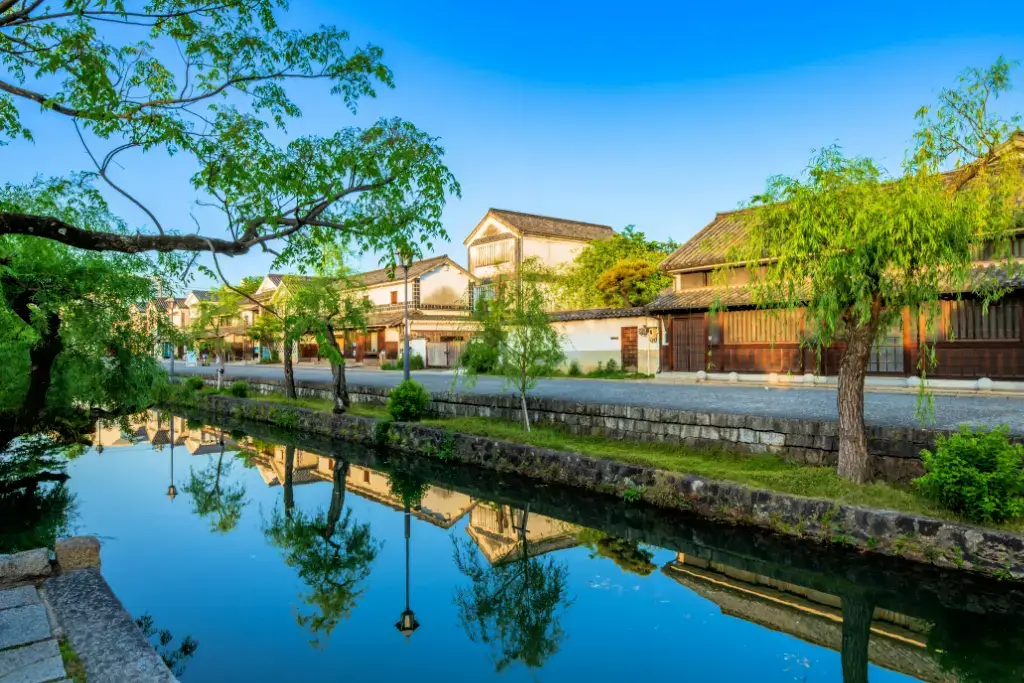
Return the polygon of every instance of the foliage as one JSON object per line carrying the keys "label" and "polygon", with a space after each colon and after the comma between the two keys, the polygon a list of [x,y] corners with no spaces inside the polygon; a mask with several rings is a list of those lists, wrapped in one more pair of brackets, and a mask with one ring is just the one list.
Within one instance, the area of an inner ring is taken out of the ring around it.
{"label": "foliage", "polygon": [[431,399],[430,394],[420,382],[410,379],[401,382],[388,393],[387,410],[390,416],[396,421],[406,422],[419,421],[427,412]]}
{"label": "foliage", "polygon": [[[567,595],[568,572],[566,566],[550,557],[546,560],[530,556],[526,535],[521,531],[520,540],[521,546],[513,559],[492,564],[483,559],[479,550],[467,540],[454,539],[456,567],[470,580],[470,586],[457,588],[454,600],[459,612],[459,619],[471,641],[491,646],[495,668],[500,673],[517,661],[532,669],[540,668],[558,650],[565,635],[560,622],[560,612],[572,604]],[[525,511],[522,526],[526,523]]]}
{"label": "foliage", "polygon": [[975,430],[963,425],[958,432],[948,437],[939,435],[934,451],[924,450],[920,453],[927,473],[915,481],[915,485],[924,495],[950,510],[964,515],[968,520],[987,523],[998,522],[1024,515],[1024,445],[1011,443],[1008,438],[1009,430],[1005,425],[993,430],[982,428]]}
{"label": "foliage", "polygon": [[390,493],[401,501],[403,506],[412,509],[419,508],[423,498],[432,485],[419,472],[412,461],[398,457],[393,457],[386,462],[386,469],[388,476]]}
{"label": "foliage", "polygon": [[246,398],[248,395],[248,383],[242,380],[240,380],[231,384],[228,388],[228,394],[238,398]]}
{"label": "foliage", "polygon": [[282,512],[275,509],[269,521],[264,524],[264,534],[271,543],[282,550],[287,565],[296,569],[299,577],[310,589],[303,602],[313,611],[296,614],[296,621],[314,634],[314,644],[318,643],[319,634],[328,637],[339,622],[349,617],[363,591],[361,585],[369,576],[371,566],[382,546],[373,537],[368,523],[359,523],[353,519],[351,509],[344,509],[345,480],[349,463],[339,460],[334,465],[332,498],[328,511],[318,510],[311,514],[298,510]]}
{"label": "foliage", "polygon": [[[643,232],[636,231],[634,226],[630,225],[621,232],[610,238],[590,242],[577,254],[572,264],[562,273],[557,285],[557,297],[560,305],[568,309],[594,308],[609,305],[604,293],[598,289],[598,282],[606,273],[626,261],[636,264],[643,263],[651,266],[652,272],[635,282],[639,303],[623,305],[641,305],[672,283],[671,278],[661,272],[656,266],[679,246],[672,241],[662,242],[647,239]],[[640,266],[635,264],[634,270]]]}
{"label": "foliage", "polygon": [[570,362],[567,375],[571,377],[578,377],[582,376],[582,372],[580,364],[578,360],[574,359]]}
{"label": "foliage", "polygon": [[613,267],[601,274],[594,286],[600,294],[604,305],[616,307],[628,307],[641,306],[651,302],[666,286],[666,275],[659,270],[656,264],[640,259],[625,259],[616,263]]}
{"label": "foliage", "polygon": [[212,532],[227,533],[236,528],[246,504],[246,491],[242,481],[230,482],[234,460],[226,460],[223,445],[223,434],[221,434],[221,450],[216,459],[211,459],[202,469],[190,468],[189,479],[183,491],[192,497],[194,513],[203,518],[209,517]]}
{"label": "foliage", "polygon": [[387,444],[393,422],[392,418],[389,416],[386,418],[377,420],[374,424],[373,431],[373,443],[378,446],[383,446]]}
{"label": "foliage", "polygon": [[[497,342],[498,355],[493,371],[502,377],[505,385],[515,388],[521,399],[523,424],[526,431],[530,429],[528,412],[526,408],[526,396],[540,378],[554,374],[564,359],[561,337],[550,322],[547,310],[549,288],[546,275],[528,260],[523,262],[515,276],[499,279],[495,284],[494,295],[481,303],[474,316],[491,338]],[[470,367],[462,367],[462,371],[472,385],[480,374]]]}
{"label": "foliage", "polygon": [[613,359],[609,359],[607,363],[604,368],[607,373],[615,373],[619,371],[618,365],[614,358]]}
{"label": "foliage", "polygon": [[[402,358],[400,358],[394,361],[386,362],[380,365],[380,369],[392,371],[396,370],[400,371],[404,371],[404,362]],[[425,364],[424,360],[420,354],[413,353],[410,358],[410,371],[421,370],[425,368]]]}
{"label": "foliage", "polygon": [[192,391],[199,391],[205,388],[205,382],[203,378],[199,376],[191,376],[186,378],[183,384]]}
{"label": "foliage", "polygon": [[[729,250],[724,262],[745,263],[751,276],[750,292],[757,306],[800,310],[812,343],[819,347],[845,342],[838,393],[840,425],[840,473],[856,482],[866,481],[871,475],[863,429],[863,383],[873,341],[893,325],[906,307],[927,312],[927,325],[933,327],[936,304],[943,292],[976,291],[987,303],[1004,292],[1001,279],[978,274],[971,260],[987,248],[1007,276],[1019,270],[1012,259],[1010,236],[1019,223],[1019,199],[1024,193],[1021,150],[1007,143],[1016,123],[997,118],[992,101],[1009,87],[1009,65],[1000,60],[987,71],[967,71],[958,89],[942,91],[938,110],[922,109],[918,115],[920,126],[903,174],[892,176],[870,159],[845,156],[837,146],[817,150],[802,177],[773,176],[748,210],[733,214],[746,230]],[[961,168],[948,176],[939,173],[948,162],[957,162]],[[721,267],[717,280],[723,282],[729,269]]]}
{"label": "foliage", "polygon": [[[153,283],[147,278],[156,272],[152,263],[143,257],[82,252],[50,241],[0,234],[0,435],[51,429],[88,429],[94,410],[137,412],[148,405],[150,387],[161,368],[151,356],[153,341],[148,330],[138,323],[134,305],[152,297]],[[60,200],[12,187],[0,188],[0,210],[34,212],[88,222],[99,228],[120,226],[119,222],[91,192],[75,183],[59,183]]]}
{"label": "foliage", "polygon": [[928,631],[927,648],[943,671],[953,674],[951,678],[959,683],[1011,683],[1024,679],[1024,664],[1019,655],[1024,644],[1024,638],[1019,619],[1016,615],[987,612],[975,613],[965,610],[948,610],[943,612]]}
{"label": "foliage", "polygon": [[18,439],[8,450],[0,451],[0,554],[8,554],[41,547],[52,547],[56,539],[67,534],[74,511],[74,497],[67,487],[66,462],[82,452],[85,446],[81,443],[62,444],[50,436],[34,435]]}
{"label": "foliage", "polygon": [[[43,221],[44,212],[22,215],[0,206],[0,220],[7,234],[30,234],[84,248],[118,251],[214,251],[235,256],[273,241],[280,263],[312,265],[324,244],[341,241],[360,251],[392,252],[397,246],[411,254],[446,237],[440,218],[447,194],[458,194],[459,187],[442,162],[443,152],[436,139],[400,119],[382,119],[367,128],[346,128],[329,135],[287,136],[286,124],[303,113],[286,88],[292,81],[323,83],[353,111],[361,98],[374,96],[377,87],[392,87],[392,73],[382,62],[382,49],[374,45],[351,49],[347,32],[331,26],[285,28],[287,3],[277,0],[227,0],[215,3],[186,0],[133,7],[101,0],[83,0],[72,4],[4,3],[0,24],[0,140],[31,137],[35,117],[75,128],[90,158],[89,174],[139,207],[145,225],[138,230],[114,230],[82,220]],[[191,180],[202,212],[195,217],[200,226],[165,225],[131,193],[133,185],[152,177],[141,166],[162,154],[185,156],[198,168]],[[201,221],[209,213],[219,214],[210,222],[227,228],[228,238],[205,233]],[[114,179],[115,168],[134,165],[129,175]]]}
{"label": "foliage", "polygon": [[592,551],[591,559],[600,556],[609,558],[624,571],[636,574],[640,576],[649,576],[658,568],[650,561],[654,558],[654,553],[644,548],[637,542],[610,535],[591,529],[583,529],[578,534],[579,541]]}
{"label": "foliage", "polygon": [[198,647],[198,643],[190,635],[186,635],[180,642],[177,647],[173,647],[174,636],[166,629],[157,629],[151,615],[145,614],[136,619],[136,623],[144,636],[161,657],[165,664],[176,677],[182,677],[188,661],[192,658]]}
{"label": "foliage", "polygon": [[459,363],[470,372],[477,374],[489,374],[493,372],[498,362],[498,345],[489,343],[482,335],[476,335],[467,342]]}

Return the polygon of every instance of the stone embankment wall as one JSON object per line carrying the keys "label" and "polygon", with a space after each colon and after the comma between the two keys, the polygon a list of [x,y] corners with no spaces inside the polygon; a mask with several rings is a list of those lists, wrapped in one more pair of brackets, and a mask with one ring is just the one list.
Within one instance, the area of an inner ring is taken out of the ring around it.
{"label": "stone embankment wall", "polygon": [[[588,403],[532,397],[527,400],[531,421],[536,424],[553,425],[577,435],[595,435],[619,440],[678,443],[691,446],[724,448],[754,453],[775,452],[794,462],[819,466],[835,466],[838,458],[838,427],[837,422],[769,417],[743,414],[699,412],[650,407]],[[938,430],[869,426],[866,431],[876,477],[889,481],[906,481],[924,474],[919,451],[933,447]],[[519,400],[512,396],[439,392],[432,394],[430,413],[437,417],[489,417],[510,420],[521,420]],[[351,401],[380,405],[386,404],[388,389],[349,385]],[[297,395],[330,399],[331,386],[323,382],[297,381]],[[283,381],[263,378],[248,378],[250,389],[259,394],[283,393]],[[209,385],[216,384],[214,379],[206,379]]]}
{"label": "stone embankment wall", "polygon": [[322,436],[370,445],[377,444],[424,456],[467,463],[500,472],[510,472],[545,481],[642,500],[658,506],[689,511],[712,520],[764,528],[782,534],[847,545],[868,552],[896,556],[945,567],[970,570],[1006,578],[1024,578],[1024,536],[1016,534],[905,513],[861,507],[749,488],[741,485],[532,446],[467,435],[411,423],[380,423],[376,420],[216,395],[201,397],[197,407],[212,412],[216,417],[259,421]]}

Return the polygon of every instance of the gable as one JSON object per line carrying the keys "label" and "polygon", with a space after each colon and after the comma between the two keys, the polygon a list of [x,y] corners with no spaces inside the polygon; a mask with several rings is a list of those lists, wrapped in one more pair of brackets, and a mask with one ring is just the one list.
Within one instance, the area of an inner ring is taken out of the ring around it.
{"label": "gable", "polygon": [[475,243],[484,243],[499,240],[505,238],[512,238],[521,236],[520,232],[512,226],[506,224],[489,212],[477,225],[470,233],[464,241],[464,245],[471,246]]}

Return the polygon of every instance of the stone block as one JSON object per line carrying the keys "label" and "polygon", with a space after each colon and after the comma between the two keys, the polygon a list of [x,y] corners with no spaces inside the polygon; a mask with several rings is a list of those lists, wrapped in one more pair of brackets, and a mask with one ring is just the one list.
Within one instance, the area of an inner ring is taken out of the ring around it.
{"label": "stone block", "polygon": [[29,585],[0,591],[0,610],[4,610],[17,607],[33,604],[38,604],[41,602],[37,591],[34,586]]}
{"label": "stone block", "polygon": [[70,571],[79,569],[90,568],[100,569],[100,543],[96,537],[88,536],[82,536],[59,540],[55,543],[55,553],[58,565],[62,571]]}
{"label": "stone block", "polygon": [[701,427],[699,435],[701,439],[712,440],[719,440],[720,436],[720,430],[716,427],[706,426],[708,427]]}
{"label": "stone block", "polygon": [[51,566],[49,560],[49,551],[43,548],[7,555],[0,555],[0,585],[15,583],[51,575]]}
{"label": "stone block", "polygon": [[35,604],[10,609],[0,612],[0,649],[4,649],[47,639],[51,637],[51,629],[45,606],[41,604]]}
{"label": "stone block", "polygon": [[785,445],[786,435],[774,432],[761,432],[759,435],[759,442],[768,446],[781,446]]}
{"label": "stone block", "polygon": [[749,444],[758,442],[757,432],[750,429],[742,428],[738,430],[738,442]]}
{"label": "stone block", "polygon": [[57,640],[49,639],[26,646],[0,652],[0,681],[7,683],[41,683],[61,678],[66,675]]}

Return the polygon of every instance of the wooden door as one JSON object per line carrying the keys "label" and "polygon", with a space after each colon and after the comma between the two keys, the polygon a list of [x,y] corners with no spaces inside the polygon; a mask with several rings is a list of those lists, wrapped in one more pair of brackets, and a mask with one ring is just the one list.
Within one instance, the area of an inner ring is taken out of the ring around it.
{"label": "wooden door", "polygon": [[621,367],[630,372],[636,372],[638,363],[638,328],[634,326],[632,327],[622,327],[620,336],[621,350]]}
{"label": "wooden door", "polygon": [[704,328],[704,314],[694,314],[673,318],[672,325],[673,370],[681,372],[694,372],[706,369],[706,340]]}

